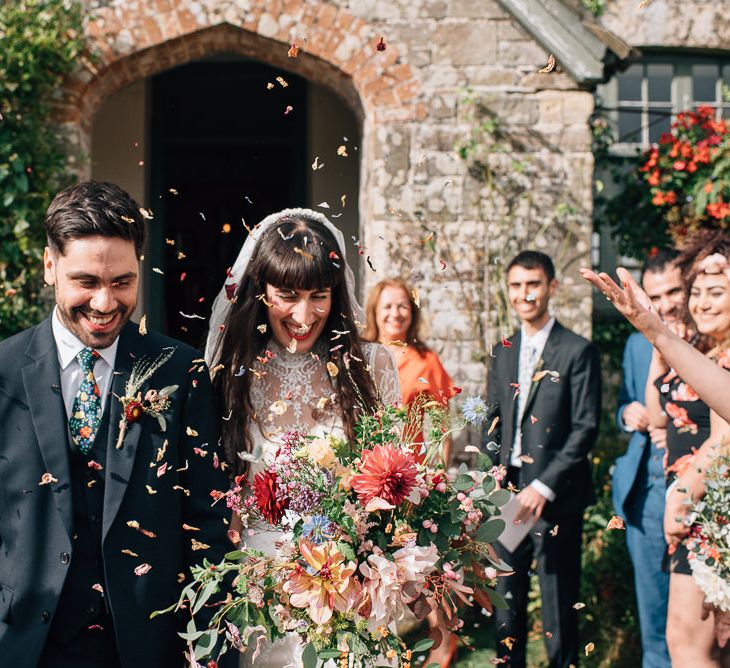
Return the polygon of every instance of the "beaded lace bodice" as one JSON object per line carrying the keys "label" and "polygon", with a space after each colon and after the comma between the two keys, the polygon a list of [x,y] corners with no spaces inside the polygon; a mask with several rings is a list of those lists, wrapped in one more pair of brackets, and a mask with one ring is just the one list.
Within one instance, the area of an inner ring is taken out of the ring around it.
{"label": "beaded lace bodice", "polygon": [[[258,358],[253,369],[256,376],[252,382],[251,397],[256,417],[250,425],[254,445],[253,454],[256,459],[266,458],[276,450],[282,436],[295,429],[309,434],[342,433],[343,425],[335,384],[327,369],[327,342],[317,342],[310,353],[290,353],[272,339],[267,348]],[[372,343],[362,343],[365,361],[374,380],[382,402],[387,405],[400,401],[400,392],[397,369],[392,357],[385,347]],[[260,464],[253,463],[254,472],[260,469]]]}

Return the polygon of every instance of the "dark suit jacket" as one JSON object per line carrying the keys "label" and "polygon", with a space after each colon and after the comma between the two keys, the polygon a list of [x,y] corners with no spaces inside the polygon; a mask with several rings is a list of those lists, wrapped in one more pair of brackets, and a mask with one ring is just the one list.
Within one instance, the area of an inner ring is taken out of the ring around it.
{"label": "dark suit jacket", "polygon": [[[595,501],[589,456],[598,434],[601,408],[601,377],[598,351],[591,343],[555,322],[548,338],[541,358],[536,365],[536,370],[559,372],[559,379],[556,383],[549,374],[532,383],[522,421],[522,454],[532,458],[522,462],[521,483],[526,485],[537,478],[555,492],[556,500],[546,504],[544,515],[548,517],[569,513],[581,513],[586,506]],[[489,438],[499,443],[499,462],[508,467],[510,463],[510,454],[514,440],[517,403],[515,392],[518,379],[520,332],[510,339],[511,346],[497,345],[489,377],[489,403],[493,418],[499,416],[499,430]]]}
{"label": "dark suit jacket", "polygon": [[[156,419],[146,415],[129,427],[122,449],[115,449],[122,404],[112,395],[107,453],[102,538],[106,591],[113,616],[120,659],[123,667],[173,667],[182,664],[181,618],[170,613],[150,620],[150,613],[167,607],[179,596],[178,574],[184,573],[190,581],[190,566],[207,559],[218,562],[227,549],[224,505],[211,506],[210,490],[228,488],[227,476],[212,464],[218,445],[218,419],[208,375],[195,350],[179,342],[152,332],[142,337],[134,323],[128,323],[120,337],[111,392],[121,396],[135,359],[154,357],[165,347],[176,346],[175,354],[152,377],[141,391],[177,384],[165,432],[161,431]],[[69,482],[67,418],[61,394],[59,364],[49,318],[42,323],[0,343],[0,656],[2,665],[33,666],[38,662],[66,576],[69,553],[73,559],[72,493]],[[43,473],[51,473],[59,482],[39,486]],[[157,536],[152,538],[127,525],[131,520]],[[152,566],[147,574],[135,576],[134,569],[143,563]],[[194,551],[193,539],[211,547]],[[206,456],[194,453],[195,446],[207,452]],[[200,531],[183,530],[184,523]],[[189,436],[187,427],[198,433]]]}

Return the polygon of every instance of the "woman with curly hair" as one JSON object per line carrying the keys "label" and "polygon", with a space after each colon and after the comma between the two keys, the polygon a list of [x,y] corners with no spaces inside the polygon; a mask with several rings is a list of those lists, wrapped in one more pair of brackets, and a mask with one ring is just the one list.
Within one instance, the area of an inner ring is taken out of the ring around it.
{"label": "woman with curly hair", "polygon": [[[651,426],[667,428],[666,470],[669,489],[664,526],[676,524],[676,496],[685,485],[673,482],[694,466],[695,453],[716,445],[730,436],[730,425],[711,410],[690,385],[669,365],[655,347],[646,388],[646,404]],[[690,326],[680,326],[677,333],[685,338],[690,338],[698,349],[723,368],[730,368],[730,277],[727,270],[730,253],[730,237],[721,231],[699,233],[685,246],[677,261],[688,289],[687,311],[692,320]],[[670,542],[665,565],[671,574],[667,626],[667,641],[673,665],[719,666],[720,657],[711,620],[703,619],[704,595],[694,581],[688,559],[688,552],[676,531],[669,536]]]}

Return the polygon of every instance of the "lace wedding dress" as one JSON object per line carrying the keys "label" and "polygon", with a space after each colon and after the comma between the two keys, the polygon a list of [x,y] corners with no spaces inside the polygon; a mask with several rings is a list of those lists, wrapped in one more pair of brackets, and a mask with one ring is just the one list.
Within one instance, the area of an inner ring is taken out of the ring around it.
{"label": "lace wedding dress", "polygon": [[[315,435],[333,433],[344,437],[340,405],[327,370],[327,342],[318,342],[309,353],[290,353],[272,339],[266,352],[260,356],[254,368],[257,377],[252,381],[251,396],[256,418],[251,424],[255,462],[251,464],[249,476],[253,477],[273,459],[284,435],[293,430]],[[399,403],[400,392],[397,368],[388,350],[379,344],[362,343],[365,361],[374,380],[383,404]],[[250,660],[253,653],[250,649],[242,656],[241,667],[276,668],[301,665],[301,646],[296,636],[292,635],[273,643],[264,641],[255,663]],[[245,545],[269,553],[276,552],[276,543],[284,537],[283,533],[260,524],[254,527],[254,535],[244,537]]]}

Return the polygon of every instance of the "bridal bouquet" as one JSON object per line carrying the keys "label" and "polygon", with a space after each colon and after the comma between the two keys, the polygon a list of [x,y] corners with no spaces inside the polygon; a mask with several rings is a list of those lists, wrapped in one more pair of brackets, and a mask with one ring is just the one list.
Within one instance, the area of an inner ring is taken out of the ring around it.
{"label": "bridal bouquet", "polygon": [[705,595],[706,602],[726,612],[730,611],[730,455],[726,450],[717,455],[706,473],[705,485],[706,491],[702,499],[695,504],[690,518],[693,522],[687,545],[689,552],[689,561],[695,581]]}
{"label": "bridal bouquet", "polygon": [[[191,648],[191,663],[217,655],[231,648],[257,656],[261,641],[295,633],[302,643],[304,668],[332,659],[340,667],[379,664],[409,666],[414,653],[429,649],[434,642],[427,638],[410,647],[396,634],[396,623],[411,614],[420,619],[439,608],[458,631],[457,605],[468,604],[476,586],[488,596],[487,604],[505,605],[491,587],[499,571],[509,570],[490,547],[505,526],[498,509],[510,496],[495,483],[505,474],[480,452],[477,457],[477,471],[463,465],[456,475],[445,472],[438,453],[443,439],[453,432],[448,415],[433,401],[417,410],[389,407],[358,421],[356,442],[346,442],[332,435],[320,437],[295,432],[287,434],[274,459],[248,485],[244,476],[237,477],[233,490],[213,492],[214,499],[225,500],[242,522],[241,549],[229,553],[221,564],[206,563],[193,569],[194,580],[185,588],[175,609],[187,608],[192,617],[184,636]],[[281,531],[274,555],[246,547],[246,537],[263,527]],[[467,398],[465,420],[475,421],[486,416],[486,407],[479,397]],[[196,627],[196,617],[204,607],[214,611],[206,628]],[[429,447],[424,445],[420,426],[425,409]],[[212,595],[220,592],[216,603],[210,603]]]}

